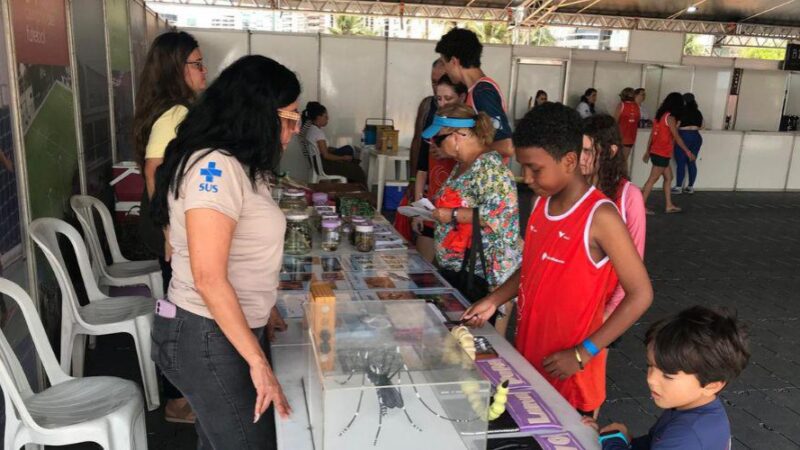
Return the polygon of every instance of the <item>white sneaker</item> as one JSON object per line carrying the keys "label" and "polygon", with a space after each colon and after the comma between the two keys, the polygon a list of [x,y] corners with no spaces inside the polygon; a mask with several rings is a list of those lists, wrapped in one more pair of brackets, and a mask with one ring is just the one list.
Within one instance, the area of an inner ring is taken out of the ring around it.
{"label": "white sneaker", "polygon": [[693,194],[695,193],[695,189],[693,187],[689,186],[689,187],[684,188],[683,192],[687,194]]}
{"label": "white sneaker", "polygon": [[680,195],[684,192],[682,188],[680,187],[674,187],[671,189],[671,193],[676,195]]}

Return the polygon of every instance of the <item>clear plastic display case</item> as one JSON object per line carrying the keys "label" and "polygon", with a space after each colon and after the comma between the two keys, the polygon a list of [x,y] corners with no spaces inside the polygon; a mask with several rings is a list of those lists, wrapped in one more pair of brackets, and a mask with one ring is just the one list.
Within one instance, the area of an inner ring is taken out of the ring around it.
{"label": "clear plastic display case", "polygon": [[487,426],[486,415],[491,386],[477,371],[474,364],[443,325],[433,310],[434,306],[419,300],[399,301],[311,302],[305,304],[307,334],[310,344],[308,371],[305,387],[314,444],[316,450],[389,449],[485,449]]}

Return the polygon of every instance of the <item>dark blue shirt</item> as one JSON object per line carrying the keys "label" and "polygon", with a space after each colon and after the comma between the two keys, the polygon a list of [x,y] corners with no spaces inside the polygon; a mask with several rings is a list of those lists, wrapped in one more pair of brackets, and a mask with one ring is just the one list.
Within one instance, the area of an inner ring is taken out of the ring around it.
{"label": "dark blue shirt", "polygon": [[501,95],[492,83],[484,82],[479,82],[473,89],[472,95],[473,99],[474,107],[477,111],[486,113],[492,120],[496,130],[494,140],[497,141],[512,137],[512,132],[507,115],[503,108],[503,103]]}
{"label": "dark blue shirt", "polygon": [[720,400],[717,399],[708,404],[694,409],[680,411],[675,409],[667,410],[663,413],[647,435],[633,439],[630,446],[626,445],[622,439],[616,438],[606,440],[603,444],[603,450],[724,450],[728,450],[730,445],[730,424],[725,410]]}

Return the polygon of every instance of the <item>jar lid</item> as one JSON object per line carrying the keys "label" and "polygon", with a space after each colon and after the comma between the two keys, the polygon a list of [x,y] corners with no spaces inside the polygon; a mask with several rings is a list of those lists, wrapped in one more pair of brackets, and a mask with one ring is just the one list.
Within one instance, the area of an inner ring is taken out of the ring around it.
{"label": "jar lid", "polygon": [[316,203],[321,202],[327,202],[328,198],[328,194],[323,192],[316,192],[312,194],[312,201]]}
{"label": "jar lid", "polygon": [[283,192],[284,197],[285,196],[292,197],[304,197],[305,193],[301,190],[297,189],[289,189]]}
{"label": "jar lid", "polygon": [[372,225],[357,225],[355,229],[356,232],[373,232],[374,228]]}
{"label": "jar lid", "polygon": [[361,216],[352,216],[351,218],[351,222],[356,223],[366,223],[367,221],[367,219]]}
{"label": "jar lid", "polygon": [[301,211],[291,211],[286,213],[286,219],[290,221],[298,221],[307,220],[310,218],[309,217],[308,213]]}
{"label": "jar lid", "polygon": [[340,224],[338,220],[324,220],[322,223],[322,228],[327,229],[333,229],[338,228]]}

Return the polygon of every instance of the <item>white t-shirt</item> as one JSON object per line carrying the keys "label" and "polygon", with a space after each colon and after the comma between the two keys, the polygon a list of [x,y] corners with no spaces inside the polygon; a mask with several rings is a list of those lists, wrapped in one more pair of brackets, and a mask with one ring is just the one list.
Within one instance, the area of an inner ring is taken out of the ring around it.
{"label": "white t-shirt", "polygon": [[589,104],[585,102],[580,102],[577,107],[576,109],[580,116],[584,119],[592,116],[591,108]]}
{"label": "white t-shirt", "polygon": [[304,127],[303,138],[307,143],[310,149],[320,154],[317,144],[320,140],[328,142],[326,136],[323,130],[317,126],[310,122]]}

